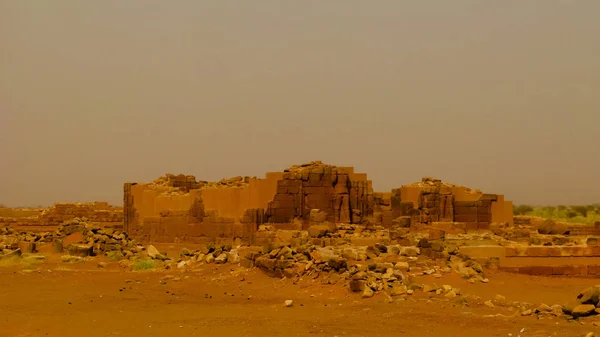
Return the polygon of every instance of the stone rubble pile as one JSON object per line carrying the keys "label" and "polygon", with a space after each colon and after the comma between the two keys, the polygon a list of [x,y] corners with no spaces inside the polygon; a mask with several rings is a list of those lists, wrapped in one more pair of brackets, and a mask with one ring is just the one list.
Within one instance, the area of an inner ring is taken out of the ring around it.
{"label": "stone rubble pile", "polygon": [[127,258],[143,251],[143,246],[135,241],[129,238],[125,232],[108,228],[103,229],[98,226],[88,223],[86,219],[81,219],[77,218],[64,223],[54,232],[53,241],[53,247],[55,252],[67,251],[69,254],[82,257],[100,255],[107,253],[112,253],[118,256]]}
{"label": "stone rubble pile", "polygon": [[43,233],[18,232],[11,228],[6,228],[0,229],[0,237],[1,241],[0,250],[0,257],[6,257],[11,254],[16,255],[23,253],[33,253],[37,252],[38,245],[44,243],[52,243],[53,252],[62,252],[67,251],[69,255],[82,257],[100,255],[111,252],[119,257],[123,257],[127,258],[146,250],[143,246],[128,238],[125,232],[108,228],[102,229],[95,225],[91,224],[84,218],[76,218],[65,222],[55,231]]}
{"label": "stone rubble pile", "polygon": [[[406,293],[414,289],[413,277],[424,275],[434,275],[438,277],[445,273],[456,272],[471,282],[487,282],[482,265],[458,253],[455,246],[445,244],[440,240],[430,241],[423,237],[412,237],[407,242],[415,245],[410,246],[378,243],[370,246],[356,246],[349,244],[353,238],[369,238],[388,242],[385,232],[359,225],[333,225],[325,223],[309,227],[308,231],[300,231],[295,245],[268,243],[262,246],[247,246],[234,248],[230,245],[209,244],[193,251],[184,248],[178,257],[169,257],[151,245],[147,247],[129,238],[125,232],[108,228],[103,229],[87,222],[85,218],[76,218],[61,225],[55,232],[42,234],[18,233],[8,228],[1,231],[4,247],[1,256],[18,255],[22,252],[35,253],[35,244],[39,242],[52,243],[53,251],[68,253],[61,259],[66,262],[76,262],[90,256],[106,255],[115,260],[122,260],[124,267],[130,261],[142,259],[160,260],[167,269],[175,266],[182,268],[200,263],[213,263],[217,264],[232,263],[247,268],[257,267],[272,277],[285,277],[296,280],[302,277],[318,279],[324,284],[345,283],[353,292],[363,292],[367,298],[371,292],[385,291],[391,294]],[[261,226],[262,232],[275,232],[270,226]]]}
{"label": "stone rubble pile", "polygon": [[[267,245],[263,247],[240,247],[233,249],[227,245],[210,245],[195,251],[183,250],[177,263],[180,268],[199,262],[206,263],[235,263],[246,268],[256,267],[272,277],[293,279],[295,283],[301,278],[320,279],[322,284],[335,284],[344,283],[352,292],[362,292],[364,297],[369,297],[377,291],[384,291],[391,295],[405,294],[424,287],[414,282],[415,277],[423,275],[433,275],[438,278],[447,273],[456,272],[469,280],[487,282],[482,268],[480,264],[465,257],[451,254],[447,260],[435,260],[420,257],[420,249],[416,247],[387,246],[382,244],[364,247],[344,246],[335,247],[331,246],[321,247],[308,243],[297,247],[286,245],[275,247]],[[152,258],[167,260],[166,255],[150,254],[154,249],[151,245],[147,251]],[[446,294],[449,290],[440,291],[436,288],[430,291]]]}
{"label": "stone rubble pile", "polygon": [[576,298],[566,303],[562,306],[562,310],[567,317],[565,318],[576,318],[588,316],[596,315],[600,314],[600,285],[596,285],[582,290]]}
{"label": "stone rubble pile", "polygon": [[52,233],[32,233],[18,232],[11,228],[0,228],[0,259],[4,258],[8,258],[16,256],[21,256],[22,253],[33,253],[37,251],[37,245],[43,243],[48,243],[52,241]]}
{"label": "stone rubble pile", "polygon": [[158,191],[163,195],[179,195],[187,193],[191,190],[207,187],[219,188],[230,187],[240,187],[247,186],[251,180],[258,179],[255,177],[243,176],[239,176],[223,179],[217,182],[199,181],[196,180],[195,176],[191,175],[185,175],[181,174],[177,175],[171,174],[167,174],[164,176],[160,177],[151,183],[146,185],[150,188]]}

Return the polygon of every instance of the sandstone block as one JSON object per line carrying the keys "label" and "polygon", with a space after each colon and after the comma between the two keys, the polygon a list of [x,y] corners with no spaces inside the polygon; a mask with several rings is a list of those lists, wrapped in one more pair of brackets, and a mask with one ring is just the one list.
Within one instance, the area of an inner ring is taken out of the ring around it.
{"label": "sandstone block", "polygon": [[221,253],[215,258],[214,262],[217,264],[223,264],[227,262],[228,254],[226,253]]}
{"label": "sandstone block", "polygon": [[248,268],[249,269],[254,267],[254,261],[250,259],[245,258],[241,258],[240,261],[240,266],[244,268]]}
{"label": "sandstone block", "polygon": [[560,257],[562,253],[561,254],[561,249],[556,247],[528,247],[526,253],[528,257]]}
{"label": "sandstone block", "polygon": [[369,287],[365,287],[364,289],[361,297],[364,298],[370,298],[374,296],[374,291]]}
{"label": "sandstone block", "polygon": [[571,315],[576,318],[581,317],[583,317],[591,315],[595,313],[595,306],[590,304],[583,304],[577,306],[573,308]]}
{"label": "sandstone block", "polygon": [[0,260],[4,259],[8,259],[18,257],[20,257],[22,253],[20,249],[10,250],[6,250],[5,248],[4,253],[5,254],[0,254]]}
{"label": "sandstone block", "polygon": [[60,239],[54,239],[52,243],[52,249],[54,253],[62,253],[64,249],[63,248],[63,241]]}
{"label": "sandstone block", "polygon": [[596,276],[600,275],[600,265],[588,265],[588,275]]}
{"label": "sandstone block", "polygon": [[531,274],[534,275],[553,275],[553,266],[531,266]]}
{"label": "sandstone block", "polygon": [[64,246],[68,246],[72,244],[84,242],[84,237],[82,233],[83,232],[76,232],[69,235],[63,239],[63,244]]}
{"label": "sandstone block", "polygon": [[36,243],[32,242],[19,241],[19,249],[24,253],[32,253],[36,252]]}
{"label": "sandstone block", "polygon": [[73,244],[69,246],[68,245],[68,249],[69,255],[81,257],[92,256],[93,254],[93,247],[92,245],[82,244]]}
{"label": "sandstone block", "polygon": [[404,285],[394,285],[391,290],[391,296],[398,296],[403,295],[407,293],[407,287]]}
{"label": "sandstone block", "polygon": [[577,297],[583,305],[584,304],[591,304],[595,306],[597,305],[600,300],[600,286],[593,286],[595,287],[590,287],[583,290],[580,293]]}
{"label": "sandstone block", "polygon": [[441,240],[445,238],[445,231],[441,229],[430,229],[429,231],[429,235],[428,239],[431,240]]}
{"label": "sandstone block", "polygon": [[367,288],[366,285],[366,281],[364,280],[351,280],[349,283],[349,285],[350,291],[355,292],[362,292]]}
{"label": "sandstone block", "polygon": [[309,235],[314,238],[319,238],[323,237],[328,233],[330,232],[330,226],[324,225],[313,225],[308,228]]}
{"label": "sandstone block", "polygon": [[257,258],[256,257],[255,264],[256,266],[262,269],[271,270],[275,269],[276,265],[276,259],[272,259],[267,257],[262,256]]}

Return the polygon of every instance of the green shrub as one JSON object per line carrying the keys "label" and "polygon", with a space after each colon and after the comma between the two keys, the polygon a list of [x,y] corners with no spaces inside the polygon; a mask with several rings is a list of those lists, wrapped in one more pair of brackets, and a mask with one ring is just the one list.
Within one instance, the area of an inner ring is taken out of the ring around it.
{"label": "green shrub", "polygon": [[123,257],[123,255],[119,252],[115,251],[111,251],[107,253],[106,252],[106,257],[107,256],[109,260],[114,261],[118,261],[122,259]]}
{"label": "green shrub", "polygon": [[153,260],[138,260],[134,261],[132,266],[134,271],[143,270],[149,270],[153,269],[157,267],[159,263]]}
{"label": "green shrub", "polygon": [[526,215],[526,214],[531,212],[534,210],[533,207],[532,207],[528,205],[516,205],[513,207],[513,211],[515,215]]}
{"label": "green shrub", "polygon": [[535,216],[547,219],[551,219],[565,222],[594,224],[595,222],[600,221],[600,208],[595,203],[594,205],[572,206],[565,206],[561,205],[556,207],[551,206],[533,207],[526,205],[514,206],[514,215],[524,215]]}

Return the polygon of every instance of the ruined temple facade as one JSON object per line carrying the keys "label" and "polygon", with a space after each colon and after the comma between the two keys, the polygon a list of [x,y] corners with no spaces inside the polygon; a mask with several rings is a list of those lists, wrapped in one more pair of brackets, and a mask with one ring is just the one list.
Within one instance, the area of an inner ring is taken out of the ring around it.
{"label": "ruined temple facade", "polygon": [[238,177],[214,183],[196,180],[195,176],[167,175],[147,184],[129,183],[124,184],[124,227],[129,234],[143,239],[168,242],[177,241],[194,241],[209,237],[239,238],[250,242],[259,225],[268,223],[282,229],[306,229],[313,221],[314,214],[320,214],[320,220],[335,223],[360,223],[367,222],[386,227],[405,227],[436,222],[462,222],[470,224],[471,228],[484,228],[493,222],[512,222],[512,204],[504,200],[502,195],[486,194],[460,186],[450,185],[435,179],[425,178],[420,182],[382,193],[373,192],[372,185],[366,174],[356,173],[352,167],[338,167],[317,162],[294,166],[282,172],[267,173],[265,178],[247,177]]}
{"label": "ruined temple facade", "polygon": [[421,182],[405,186],[392,190],[390,198],[390,206],[391,217],[396,220],[405,223],[457,222],[470,224],[473,228],[485,229],[492,223],[506,223],[513,224],[513,211],[512,202],[504,200],[504,195],[488,194],[462,186],[452,185],[433,178],[423,178]]}
{"label": "ruined temple facade", "polygon": [[277,192],[269,203],[266,212],[266,221],[272,223],[287,223],[296,218],[305,221],[309,220],[311,210],[316,209],[326,213],[326,221],[341,223],[359,223],[373,212],[373,193],[370,181],[366,179],[366,174],[355,174],[353,168],[325,165],[317,162],[304,165],[292,167],[284,171],[282,178],[277,183]]}

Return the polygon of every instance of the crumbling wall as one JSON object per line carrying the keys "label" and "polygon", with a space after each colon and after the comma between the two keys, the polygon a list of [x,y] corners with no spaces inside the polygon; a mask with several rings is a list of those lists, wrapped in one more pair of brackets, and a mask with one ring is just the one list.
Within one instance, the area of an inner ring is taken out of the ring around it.
{"label": "crumbling wall", "polygon": [[373,215],[373,194],[371,182],[367,180],[365,174],[355,174],[353,168],[327,165],[317,161],[298,166],[294,166],[284,171],[282,179],[278,181],[276,194],[268,205],[266,216],[267,221],[271,223],[290,223],[293,219],[297,218],[305,222],[309,222],[311,210],[316,209],[326,213],[326,220],[331,222],[346,223],[358,223],[368,216]]}
{"label": "crumbling wall", "polygon": [[239,219],[243,217],[247,209],[267,209],[267,205],[273,198],[277,191],[277,182],[283,177],[283,173],[278,172],[276,173],[267,173],[266,179],[252,179],[248,181],[247,185],[239,187],[229,187],[225,188],[209,186],[202,189],[202,198],[205,208],[216,211],[219,216],[228,217]]}
{"label": "crumbling wall", "polygon": [[283,173],[268,173],[265,179],[258,179],[254,177],[236,177],[215,182],[196,181],[195,176],[169,175],[160,178],[149,184],[125,183],[124,188],[125,229],[132,235],[146,241],[174,242],[181,241],[201,241],[207,238],[240,238],[250,241],[259,224],[265,222],[264,213],[268,203],[276,192],[277,181],[282,177]]}
{"label": "crumbling wall", "polygon": [[20,227],[33,226],[52,227],[58,226],[64,222],[72,220],[76,218],[86,218],[88,222],[97,224],[103,226],[121,226],[124,216],[122,208],[110,205],[106,202],[91,202],[89,203],[56,203],[52,206],[45,209],[39,210],[37,216],[23,217],[12,217],[0,218],[0,223],[5,226]]}
{"label": "crumbling wall", "polygon": [[[197,181],[194,176],[178,175],[167,175],[147,184],[126,183],[124,187],[124,208],[125,230],[133,236],[143,237],[149,241],[165,241],[188,240],[204,236],[220,237],[233,236],[251,240],[259,225],[266,223],[277,224],[277,228],[306,228],[312,223],[344,223],[357,224],[365,221],[388,228],[396,226],[409,228],[413,224],[427,224],[435,222],[464,222],[472,225],[467,228],[488,228],[491,222],[512,222],[512,208],[503,196],[483,193],[460,186],[443,183],[438,179],[425,178],[419,183],[404,186],[389,193],[374,193],[366,174],[355,173],[353,168],[332,166],[317,161],[292,167],[283,172],[268,173],[265,179],[250,177],[237,177],[216,182]],[[319,219],[313,219],[317,214]]]}
{"label": "crumbling wall", "polygon": [[[391,205],[393,218],[402,220],[403,224],[412,223],[453,222],[460,222],[476,224],[488,224],[495,222],[499,223],[504,222],[513,224],[512,207],[512,202],[504,200],[504,196],[493,194],[485,194],[480,191],[461,186],[444,183],[437,179],[423,178],[421,182],[416,183],[392,190]],[[481,225],[476,225],[475,228],[486,228]]]}

